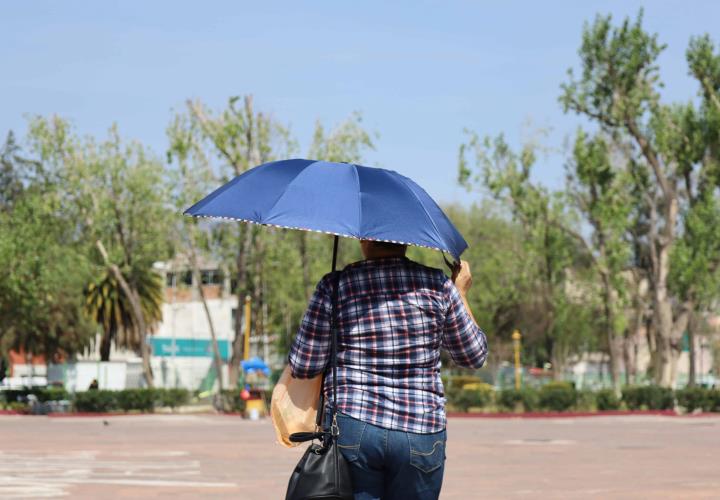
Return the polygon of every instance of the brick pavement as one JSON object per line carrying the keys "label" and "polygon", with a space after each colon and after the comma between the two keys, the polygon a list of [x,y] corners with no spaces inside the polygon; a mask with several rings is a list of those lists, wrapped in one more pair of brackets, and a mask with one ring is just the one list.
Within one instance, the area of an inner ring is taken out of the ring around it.
{"label": "brick pavement", "polygon": [[[62,497],[98,499],[171,497],[175,499],[214,498],[270,499],[282,498],[289,473],[303,450],[287,450],[273,443],[274,436],[268,421],[246,421],[237,417],[208,415],[153,415],[137,416],[63,418],[0,416],[0,498],[45,498]],[[551,419],[450,419],[448,457],[442,499],[519,498],[720,498],[720,417],[677,418],[657,416],[604,417]]]}

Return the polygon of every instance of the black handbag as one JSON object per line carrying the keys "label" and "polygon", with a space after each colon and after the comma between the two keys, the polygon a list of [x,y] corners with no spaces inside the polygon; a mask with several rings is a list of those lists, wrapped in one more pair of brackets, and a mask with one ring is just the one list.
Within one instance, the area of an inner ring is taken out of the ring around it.
{"label": "black handbag", "polygon": [[[337,441],[340,431],[336,422],[337,408],[337,330],[336,309],[340,272],[335,271],[334,276],[334,286],[332,294],[331,325],[331,350],[330,365],[332,372],[332,400],[329,405],[331,420],[329,427],[323,422],[324,406],[323,388],[322,388],[316,421],[319,431],[312,433],[307,432],[290,434],[289,440],[296,442],[311,441],[317,439],[320,443],[311,443],[298,463],[290,478],[286,496],[286,500],[334,499],[339,500],[353,500],[353,492],[350,466],[338,448]],[[336,263],[333,262],[333,271]]]}

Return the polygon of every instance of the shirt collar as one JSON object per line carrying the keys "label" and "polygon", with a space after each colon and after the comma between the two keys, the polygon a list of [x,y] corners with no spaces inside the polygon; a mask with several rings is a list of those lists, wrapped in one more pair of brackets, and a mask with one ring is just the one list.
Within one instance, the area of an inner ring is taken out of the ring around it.
{"label": "shirt collar", "polygon": [[408,257],[402,256],[404,257],[385,257],[373,259],[367,259],[356,262],[348,265],[347,268],[366,267],[374,267],[390,265],[405,263],[409,261]]}

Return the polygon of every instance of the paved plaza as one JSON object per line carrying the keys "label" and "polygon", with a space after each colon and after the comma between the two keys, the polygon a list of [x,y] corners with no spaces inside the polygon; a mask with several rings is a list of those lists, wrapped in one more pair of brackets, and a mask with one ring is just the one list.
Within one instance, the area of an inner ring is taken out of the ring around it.
{"label": "paved plaza", "polygon": [[[212,498],[281,499],[291,470],[303,449],[285,449],[274,443],[274,435],[269,421],[249,421],[233,416],[197,415],[153,415],[105,417],[38,417],[0,416],[0,498],[53,498],[58,497],[100,499],[133,498]],[[447,466],[442,499],[505,498],[720,498],[720,417],[615,416],[608,417],[539,419],[479,419],[455,418],[450,420]]]}

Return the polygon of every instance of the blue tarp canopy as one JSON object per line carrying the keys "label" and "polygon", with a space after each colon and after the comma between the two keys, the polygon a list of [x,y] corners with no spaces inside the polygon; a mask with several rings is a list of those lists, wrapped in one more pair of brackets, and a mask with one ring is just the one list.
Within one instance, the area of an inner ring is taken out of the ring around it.
{"label": "blue tarp canopy", "polygon": [[265,374],[265,376],[270,376],[270,368],[261,358],[257,357],[253,357],[249,359],[241,361],[241,367],[243,371],[247,374],[259,371]]}

